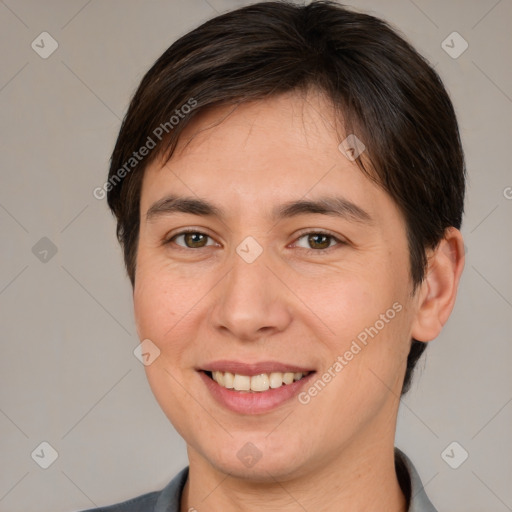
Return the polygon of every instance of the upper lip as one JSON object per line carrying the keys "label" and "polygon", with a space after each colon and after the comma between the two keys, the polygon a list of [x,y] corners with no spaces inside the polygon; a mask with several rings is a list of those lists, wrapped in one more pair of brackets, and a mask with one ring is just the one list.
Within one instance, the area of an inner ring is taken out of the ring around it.
{"label": "upper lip", "polygon": [[238,361],[228,360],[218,360],[206,364],[200,368],[200,370],[207,371],[219,371],[248,376],[252,376],[267,373],[279,372],[283,373],[287,372],[302,373],[311,372],[315,370],[302,366],[274,361],[264,361],[256,363],[246,363]]}

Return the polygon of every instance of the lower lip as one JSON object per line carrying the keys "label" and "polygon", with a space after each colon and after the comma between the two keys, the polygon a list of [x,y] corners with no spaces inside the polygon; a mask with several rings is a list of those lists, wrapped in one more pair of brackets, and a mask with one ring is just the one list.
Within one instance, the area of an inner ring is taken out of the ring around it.
{"label": "lower lip", "polygon": [[254,414],[265,413],[278,407],[298,394],[303,386],[311,379],[315,372],[310,373],[301,379],[290,384],[284,385],[278,388],[269,388],[269,390],[262,392],[241,392],[225,388],[221,386],[204,372],[199,370],[200,376],[216,401],[228,409],[234,412],[244,414]]}

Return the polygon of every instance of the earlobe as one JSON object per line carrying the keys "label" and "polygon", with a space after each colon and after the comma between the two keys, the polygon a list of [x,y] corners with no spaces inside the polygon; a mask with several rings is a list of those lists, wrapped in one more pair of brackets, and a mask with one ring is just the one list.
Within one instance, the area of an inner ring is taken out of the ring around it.
{"label": "earlobe", "polygon": [[464,247],[462,235],[458,229],[451,227],[446,229],[444,236],[435,250],[429,255],[426,276],[417,293],[418,300],[416,313],[412,327],[412,337],[417,340],[427,342],[437,337],[450,315],[454,305],[460,278],[464,265]]}

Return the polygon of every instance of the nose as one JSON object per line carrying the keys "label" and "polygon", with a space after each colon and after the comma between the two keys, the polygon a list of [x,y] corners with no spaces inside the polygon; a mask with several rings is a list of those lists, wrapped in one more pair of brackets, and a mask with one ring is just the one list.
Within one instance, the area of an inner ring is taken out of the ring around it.
{"label": "nose", "polygon": [[255,262],[248,263],[235,252],[232,259],[233,263],[231,269],[221,281],[217,289],[217,297],[212,315],[212,319],[215,329],[242,341],[254,341],[284,331],[291,322],[292,314],[291,294],[283,282],[277,277],[278,273],[262,253]]}

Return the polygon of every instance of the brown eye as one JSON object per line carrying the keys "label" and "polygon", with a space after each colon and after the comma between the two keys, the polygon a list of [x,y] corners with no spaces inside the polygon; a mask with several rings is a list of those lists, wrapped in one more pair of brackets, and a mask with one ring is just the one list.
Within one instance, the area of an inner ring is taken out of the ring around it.
{"label": "brown eye", "polygon": [[207,236],[203,234],[199,233],[188,233],[184,235],[184,239],[185,243],[188,247],[203,247],[207,238]]}
{"label": "brown eye", "polygon": [[[202,248],[213,244],[207,244],[207,242],[210,237],[203,233],[195,231],[186,231],[177,234],[170,239],[167,243],[175,242],[178,246],[191,249],[198,248]],[[177,241],[182,238],[184,243],[178,243]]]}
{"label": "brown eye", "polygon": [[331,236],[319,233],[317,234],[312,234],[308,235],[308,242],[312,248],[321,249],[325,249],[330,246]]}
{"label": "brown eye", "polygon": [[[334,246],[345,245],[344,241],[339,239],[330,233],[318,232],[310,232],[304,234],[298,238],[296,244],[307,252],[310,253],[322,253],[329,250]],[[300,243],[302,239],[306,240],[306,245]]]}

